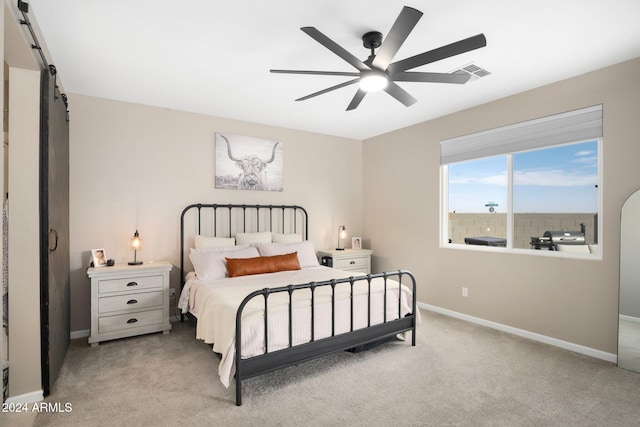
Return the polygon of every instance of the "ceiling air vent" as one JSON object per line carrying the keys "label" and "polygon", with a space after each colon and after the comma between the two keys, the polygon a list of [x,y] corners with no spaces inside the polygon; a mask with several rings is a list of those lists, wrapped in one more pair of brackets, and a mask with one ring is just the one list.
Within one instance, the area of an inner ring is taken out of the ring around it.
{"label": "ceiling air vent", "polygon": [[485,77],[492,74],[488,71],[472,63],[455,69],[452,73],[456,73],[458,74],[462,73],[471,75],[469,82],[477,80],[480,78]]}

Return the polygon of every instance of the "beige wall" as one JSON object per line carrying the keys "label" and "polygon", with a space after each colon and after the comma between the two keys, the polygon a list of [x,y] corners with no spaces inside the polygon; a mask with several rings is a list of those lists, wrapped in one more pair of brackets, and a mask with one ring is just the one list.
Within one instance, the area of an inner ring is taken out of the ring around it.
{"label": "beige wall", "polygon": [[9,237],[9,273],[10,281],[9,328],[9,346],[8,350],[10,365],[9,387],[10,397],[41,390],[40,349],[40,273],[38,260],[39,252],[39,164],[40,71],[9,68],[9,92],[9,139],[10,140],[8,186],[10,196],[9,211],[10,224]]}
{"label": "beige wall", "polygon": [[[374,250],[373,266],[376,271],[400,267],[413,270],[419,280],[418,301],[615,354],[617,337],[620,222],[620,210],[625,199],[640,186],[640,142],[640,85],[634,83],[640,73],[640,58],[543,87],[367,140],[363,143],[364,217],[364,236],[368,237]],[[439,144],[441,140],[601,103],[604,115],[603,174],[602,190],[604,194],[602,260],[581,260],[439,248]],[[463,286],[469,288],[469,297],[463,298],[460,291]]]}
{"label": "beige wall", "polygon": [[[186,205],[197,202],[232,203],[298,204],[306,208],[310,216],[310,238],[318,249],[331,248],[337,243],[337,229],[340,224],[346,224],[351,235],[362,235],[362,142],[353,140],[165,109],[70,94],[70,152],[71,326],[72,331],[87,330],[90,325],[90,288],[86,273],[91,248],[105,248],[108,257],[124,263],[134,258],[127,243],[138,227],[144,246],[137,256],[144,260],[166,260],[177,266],[172,273],[172,287],[179,287],[179,215]],[[214,135],[220,132],[280,140],[284,145],[284,192],[214,190]]]}

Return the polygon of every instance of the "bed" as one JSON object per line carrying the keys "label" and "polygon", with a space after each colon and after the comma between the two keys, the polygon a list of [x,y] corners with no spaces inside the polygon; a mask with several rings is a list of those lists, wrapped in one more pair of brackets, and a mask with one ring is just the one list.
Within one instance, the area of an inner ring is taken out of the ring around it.
{"label": "bed", "polygon": [[188,205],[181,214],[181,288],[179,306],[183,314],[196,320],[196,338],[212,345],[214,352],[220,355],[219,374],[221,382],[228,388],[235,377],[236,405],[242,405],[242,380],[342,350],[364,349],[378,342],[410,334],[411,345],[415,346],[415,329],[421,318],[416,307],[416,280],[409,271],[401,270],[376,274],[360,274],[333,269],[319,264],[312,244],[308,239],[308,215],[303,207],[292,205],[198,204]]}

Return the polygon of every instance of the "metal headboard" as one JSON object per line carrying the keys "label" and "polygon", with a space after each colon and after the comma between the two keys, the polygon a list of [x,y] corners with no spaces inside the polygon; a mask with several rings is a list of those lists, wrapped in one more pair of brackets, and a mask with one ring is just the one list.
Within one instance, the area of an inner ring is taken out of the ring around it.
{"label": "metal headboard", "polygon": [[[181,290],[185,282],[184,274],[185,260],[185,248],[186,238],[198,234],[206,234],[216,237],[231,237],[240,232],[252,232],[267,231],[285,233],[299,233],[303,235],[304,240],[308,240],[308,215],[306,210],[300,206],[294,205],[258,205],[236,204],[205,204],[199,203],[189,205],[182,211],[180,223],[180,259]],[[187,225],[193,232],[186,236],[184,231]]]}

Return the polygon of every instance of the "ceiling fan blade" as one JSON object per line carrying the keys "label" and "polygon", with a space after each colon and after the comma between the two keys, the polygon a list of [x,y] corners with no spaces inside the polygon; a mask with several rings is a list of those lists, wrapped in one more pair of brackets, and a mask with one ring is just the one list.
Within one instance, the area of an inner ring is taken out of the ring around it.
{"label": "ceiling fan blade", "polygon": [[399,61],[395,62],[389,65],[388,72],[392,74],[414,68],[460,54],[486,46],[486,37],[482,34],[477,35],[424,53]]}
{"label": "ceiling fan blade", "polygon": [[406,39],[422,16],[422,12],[407,6],[405,6],[391,28],[379,49],[372,64],[373,66],[382,70],[386,69]]}
{"label": "ceiling fan blade", "polygon": [[347,51],[339,45],[315,28],[313,27],[302,27],[301,30],[317,41],[338,56],[360,71],[370,70],[371,69],[359,59]]}
{"label": "ceiling fan blade", "polygon": [[389,82],[387,86],[384,90],[390,95],[403,104],[408,107],[416,103],[418,99],[416,99],[403,89],[399,86],[393,82]]}
{"label": "ceiling fan blade", "polygon": [[294,74],[317,75],[340,76],[344,76],[357,77],[361,74],[357,72],[343,72],[321,71],[317,71],[295,70],[287,70],[273,69],[269,71],[272,73]]}
{"label": "ceiling fan blade", "polygon": [[471,74],[461,73],[442,73],[420,72],[400,72],[393,75],[391,79],[395,81],[416,82],[425,82],[444,83],[463,84],[468,82],[471,77]]}
{"label": "ceiling fan blade", "polygon": [[347,111],[353,110],[353,109],[357,108],[360,103],[366,94],[367,92],[359,88],[346,110]]}
{"label": "ceiling fan blade", "polygon": [[340,88],[345,87],[358,82],[361,78],[358,78],[351,80],[322,90],[303,97],[296,99],[296,101],[301,101],[309,99],[316,96],[321,95]]}

